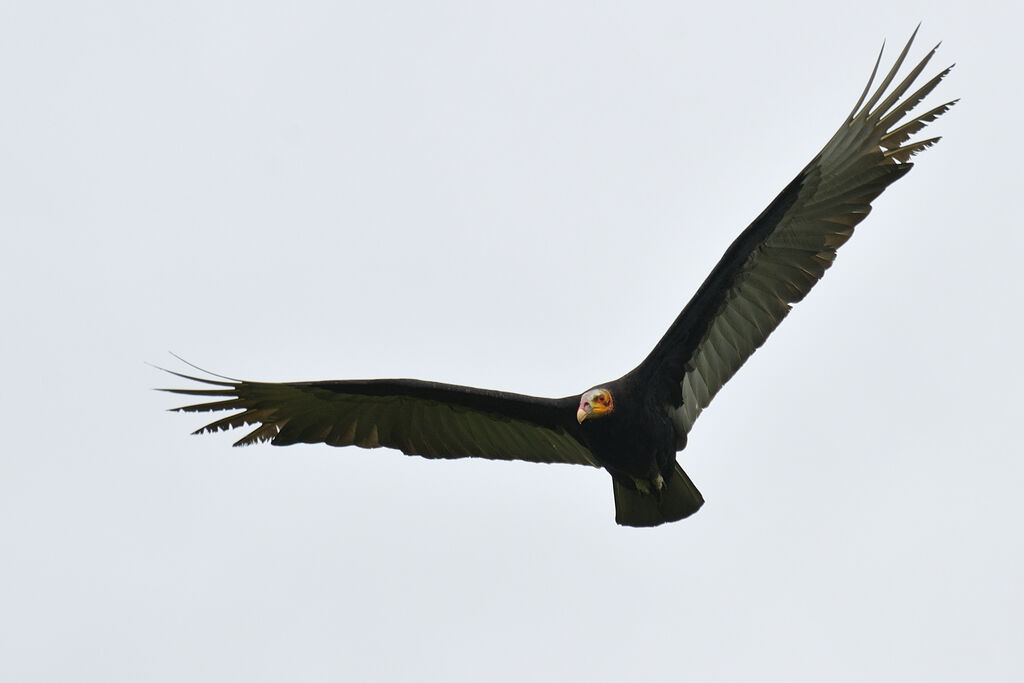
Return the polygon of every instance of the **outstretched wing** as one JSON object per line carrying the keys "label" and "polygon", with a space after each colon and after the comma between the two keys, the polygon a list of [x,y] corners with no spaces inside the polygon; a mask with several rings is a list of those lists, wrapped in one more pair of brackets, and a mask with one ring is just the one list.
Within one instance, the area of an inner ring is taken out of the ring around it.
{"label": "outstretched wing", "polygon": [[599,466],[585,447],[575,438],[577,398],[551,399],[408,379],[271,383],[201,378],[168,371],[179,377],[205,384],[207,388],[163,389],[168,392],[204,397],[211,401],[173,409],[188,412],[239,411],[204,426],[194,433],[212,432],[252,425],[259,425],[234,445],[248,445],[263,441],[282,446],[298,443],[325,443],[333,446],[388,447],[429,458],[475,457],[492,459]]}
{"label": "outstretched wing", "polygon": [[680,448],[699,413],[787,315],[793,303],[801,301],[832,263],[838,248],[851,237],[854,227],[869,214],[872,202],[885,188],[911,170],[910,157],[939,141],[938,137],[913,142],[908,139],[950,108],[957,100],[940,105],[906,121],[908,113],[949,73],[950,66],[907,95],[938,47],[932,49],[883,101],[882,97],[904,62],[916,33],[916,29],[892,68],[866,102],[882,57],[880,53],[867,85],[846,121],[822,150],[735,241],[645,361],[634,372],[676,407],[672,417],[680,436]]}

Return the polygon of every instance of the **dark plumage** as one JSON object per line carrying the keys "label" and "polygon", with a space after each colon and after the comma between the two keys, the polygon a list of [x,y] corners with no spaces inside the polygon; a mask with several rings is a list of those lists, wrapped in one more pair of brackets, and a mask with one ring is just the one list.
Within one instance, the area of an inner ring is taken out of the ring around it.
{"label": "dark plumage", "polygon": [[188,412],[237,411],[198,430],[203,432],[258,425],[235,445],[269,441],[275,445],[322,442],[334,446],[387,447],[430,458],[468,457],[586,465],[605,468],[613,478],[617,523],[633,526],[652,526],[684,518],[700,509],[704,499],[675,459],[698,415],[728,380],[822,276],[855,227],[870,212],[870,204],[886,187],[912,169],[911,157],[940,139],[908,140],[953,105],[955,99],[908,120],[908,113],[950,72],[947,68],[907,95],[934,53],[934,49],[883,99],[913,42],[913,35],[887,75],[869,98],[881,55],[857,104],[832,139],[735,241],[647,358],[624,377],[598,385],[579,396],[551,399],[407,379],[268,383],[174,375],[205,384],[207,388],[166,390],[201,397],[210,401],[175,409]]}

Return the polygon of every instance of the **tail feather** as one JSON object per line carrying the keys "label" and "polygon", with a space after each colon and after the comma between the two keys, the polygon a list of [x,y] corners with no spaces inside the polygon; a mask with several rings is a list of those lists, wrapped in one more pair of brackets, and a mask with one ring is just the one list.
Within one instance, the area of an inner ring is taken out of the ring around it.
{"label": "tail feather", "polygon": [[704,502],[702,495],[677,462],[674,471],[661,490],[645,493],[625,483],[620,482],[618,478],[613,478],[613,485],[616,510],[616,521],[619,525],[638,527],[651,527],[685,518],[696,512]]}

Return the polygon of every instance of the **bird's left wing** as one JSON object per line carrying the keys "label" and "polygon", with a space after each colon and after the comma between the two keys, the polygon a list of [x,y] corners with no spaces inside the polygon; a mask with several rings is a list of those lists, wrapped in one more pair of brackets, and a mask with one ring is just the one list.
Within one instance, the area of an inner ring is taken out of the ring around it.
{"label": "bird's left wing", "polygon": [[173,409],[188,412],[239,411],[204,426],[194,433],[212,432],[252,425],[259,425],[234,445],[247,445],[269,440],[274,445],[321,442],[334,446],[387,447],[430,458],[479,458],[598,466],[591,454],[574,436],[577,398],[551,399],[415,380],[356,380],[284,383],[252,382],[227,378],[209,379],[168,371],[179,377],[205,384],[207,388],[163,389],[172,393],[205,397],[210,401]]}
{"label": "bird's left wing", "polygon": [[884,99],[913,42],[913,35],[876,91],[867,98],[881,59],[880,54],[868,84],[849,117],[822,150],[735,241],[645,361],[633,371],[648,386],[654,387],[674,407],[673,418],[680,435],[679,448],[700,412],[789,312],[792,304],[801,300],[823,275],[856,226],[869,213],[872,201],[888,186],[911,169],[910,157],[939,141],[937,137],[913,142],[908,139],[951,107],[955,99],[906,121],[907,114],[931,92],[952,67],[947,68],[910,93],[912,86],[936,50],[932,49]]}

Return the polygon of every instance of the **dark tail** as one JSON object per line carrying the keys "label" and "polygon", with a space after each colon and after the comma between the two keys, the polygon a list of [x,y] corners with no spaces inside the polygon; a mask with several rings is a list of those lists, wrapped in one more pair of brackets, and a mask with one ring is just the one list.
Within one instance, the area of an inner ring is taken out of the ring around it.
{"label": "dark tail", "polygon": [[613,477],[613,485],[616,510],[616,521],[619,525],[638,527],[651,527],[685,518],[696,512],[704,502],[704,498],[677,462],[674,471],[661,490],[648,493],[644,493]]}

